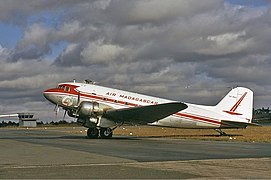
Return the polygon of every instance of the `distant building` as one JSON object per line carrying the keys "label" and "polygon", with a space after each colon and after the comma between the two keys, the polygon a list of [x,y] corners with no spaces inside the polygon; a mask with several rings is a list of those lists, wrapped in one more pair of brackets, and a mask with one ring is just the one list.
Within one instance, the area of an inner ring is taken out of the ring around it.
{"label": "distant building", "polygon": [[32,113],[18,113],[19,122],[19,126],[22,127],[36,127],[37,125],[37,119],[34,118],[34,114]]}

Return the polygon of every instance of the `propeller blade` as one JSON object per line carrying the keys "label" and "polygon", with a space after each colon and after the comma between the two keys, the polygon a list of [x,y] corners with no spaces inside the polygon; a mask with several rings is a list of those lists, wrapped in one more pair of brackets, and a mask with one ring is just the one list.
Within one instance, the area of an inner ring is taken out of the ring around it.
{"label": "propeller blade", "polygon": [[56,115],[56,117],[57,117],[59,110],[59,105],[57,104],[54,109],[54,111]]}
{"label": "propeller blade", "polygon": [[78,91],[77,104],[78,107],[80,103],[80,91]]}
{"label": "propeller blade", "polygon": [[65,117],[67,113],[67,109],[66,111],[65,109],[63,117],[63,122],[65,119]]}
{"label": "propeller blade", "polygon": [[75,112],[75,117],[74,117],[76,121],[79,117],[78,114],[79,116],[79,109],[80,111],[79,107],[78,107]]}
{"label": "propeller blade", "polygon": [[54,112],[56,112],[58,108],[58,104],[56,104],[56,106],[54,108]]}

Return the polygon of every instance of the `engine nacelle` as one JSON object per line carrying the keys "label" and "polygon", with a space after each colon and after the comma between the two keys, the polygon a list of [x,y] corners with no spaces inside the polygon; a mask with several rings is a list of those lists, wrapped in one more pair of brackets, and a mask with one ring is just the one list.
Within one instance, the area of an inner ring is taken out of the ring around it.
{"label": "engine nacelle", "polygon": [[82,117],[97,118],[98,116],[102,115],[103,111],[103,110],[99,108],[99,103],[95,102],[91,102],[85,101],[81,103],[79,107],[78,114],[78,115]]}
{"label": "engine nacelle", "polygon": [[76,112],[72,111],[75,115],[73,116],[77,117],[77,122],[88,128],[95,127],[95,126],[106,127],[111,127],[115,125],[115,123],[106,119],[102,118],[102,116],[104,112],[105,111],[112,108],[112,107],[102,104],[97,103],[99,102],[94,102],[85,101],[81,102]]}

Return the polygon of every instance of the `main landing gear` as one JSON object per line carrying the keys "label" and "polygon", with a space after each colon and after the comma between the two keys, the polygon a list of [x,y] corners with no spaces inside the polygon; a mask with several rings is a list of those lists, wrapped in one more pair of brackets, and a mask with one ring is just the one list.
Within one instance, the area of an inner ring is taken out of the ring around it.
{"label": "main landing gear", "polygon": [[95,139],[99,137],[104,139],[111,138],[113,134],[113,130],[110,128],[101,128],[99,129],[95,127],[93,128],[89,128],[87,131],[87,137],[91,139]]}
{"label": "main landing gear", "polygon": [[101,128],[100,131],[100,137],[103,138],[111,138],[113,134],[113,130],[110,128]]}
{"label": "main landing gear", "polygon": [[99,130],[96,128],[89,128],[87,131],[87,137],[91,139],[93,139],[98,138],[99,134]]}

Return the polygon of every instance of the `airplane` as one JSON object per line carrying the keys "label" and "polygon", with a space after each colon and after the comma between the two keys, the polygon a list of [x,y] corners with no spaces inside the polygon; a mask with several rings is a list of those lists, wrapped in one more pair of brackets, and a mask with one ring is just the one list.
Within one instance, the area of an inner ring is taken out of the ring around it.
{"label": "airplane", "polygon": [[135,124],[139,125],[143,124],[153,126],[180,128],[214,129],[221,135],[227,135],[221,129],[236,128],[245,128],[249,125],[258,125],[252,122],[253,100],[253,93],[250,89],[243,87],[237,87],[232,89],[217,105],[213,106],[200,105],[164,99],[145,95],[102,86],[96,84],[91,81],[87,80],[83,83],[74,82],[59,83],[56,88],[51,88],[44,91],[43,94],[46,99],[58,107],[62,107],[65,111],[63,119],[67,113],[71,117],[76,118],[78,123],[87,128],[87,138],[111,138],[115,129],[124,124]]}

